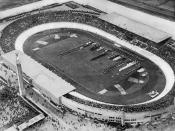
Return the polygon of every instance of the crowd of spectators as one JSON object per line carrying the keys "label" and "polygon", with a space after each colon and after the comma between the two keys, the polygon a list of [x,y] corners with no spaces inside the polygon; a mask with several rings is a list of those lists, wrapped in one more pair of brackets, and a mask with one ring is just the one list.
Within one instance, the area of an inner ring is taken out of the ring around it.
{"label": "crowd of spectators", "polygon": [[165,57],[169,62],[169,63],[174,65],[174,66],[171,67],[175,67],[175,59],[174,55],[175,57],[175,46],[174,48],[175,41],[171,40],[169,40],[166,45],[165,45],[159,50],[159,54],[163,57]]}
{"label": "crowd of spectators", "polygon": [[111,126],[109,126],[106,124],[104,124],[100,122],[97,121],[93,122],[95,121],[86,120],[85,117],[81,117],[78,115],[73,115],[69,113],[66,113],[63,117],[62,119],[67,123],[65,124],[71,125],[73,126],[73,130],[77,130],[82,131],[88,129],[92,131],[101,131],[99,130],[109,131],[107,130],[114,131],[115,129],[115,128]]}
{"label": "crowd of spectators", "polygon": [[[138,36],[132,35],[131,34],[129,38],[127,37],[122,37],[125,36],[120,34],[126,34],[131,33],[121,28],[111,24],[101,19],[94,15],[92,15],[82,11],[75,11],[69,10],[67,11],[47,12],[36,14],[19,19],[9,25],[3,30],[0,42],[2,49],[5,53],[11,51],[15,49],[14,44],[16,39],[19,35],[20,34],[27,29],[31,28],[31,27],[46,23],[53,22],[60,22],[64,21],[69,22],[73,22],[86,24],[103,30],[120,38],[121,39],[126,40],[130,42],[134,39],[138,38]],[[172,95],[172,91],[166,95],[166,96],[155,102],[150,103],[148,104],[131,106],[133,105],[118,107],[120,106],[111,106],[88,101],[78,98],[69,94],[65,95],[65,96],[78,102],[84,104],[91,106],[113,110],[123,110],[126,112],[137,112],[144,111],[157,110],[161,108],[164,108],[172,104],[172,101],[174,97]],[[47,68],[60,76],[60,72],[59,72],[50,65],[41,61],[38,61],[42,64]],[[73,81],[71,81],[67,80],[72,84],[77,84]],[[143,39],[139,39],[143,41],[145,40]],[[66,79],[65,75],[64,78]],[[78,86],[80,85],[75,85]]]}
{"label": "crowd of spectators", "polygon": [[12,87],[9,87],[2,82],[0,80],[0,86],[2,86],[4,87],[0,89],[0,96],[2,93],[4,97],[5,94],[5,98],[2,99],[0,98],[0,130],[4,130],[2,129],[12,126],[14,124],[19,124],[32,117],[36,115],[36,112],[34,111],[28,106],[26,104],[17,94],[17,90]]}
{"label": "crowd of spectators", "polygon": [[96,122],[90,122],[89,120],[83,119],[78,116],[73,115],[69,113],[67,113],[61,118],[65,123],[66,124],[61,123],[58,119],[54,119],[49,117],[45,118],[45,120],[35,124],[36,125],[33,125],[27,129],[25,130],[27,131],[31,131],[36,130],[40,131],[44,130],[53,131],[115,131],[116,129],[116,128]]}

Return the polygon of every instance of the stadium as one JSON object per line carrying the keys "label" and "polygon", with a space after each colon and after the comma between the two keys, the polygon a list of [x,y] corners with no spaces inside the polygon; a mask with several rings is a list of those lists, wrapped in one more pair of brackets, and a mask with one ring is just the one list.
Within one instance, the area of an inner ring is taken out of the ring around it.
{"label": "stadium", "polygon": [[[148,122],[154,119],[158,119],[165,118],[172,113],[174,106],[174,79],[175,81],[174,70],[175,70],[173,60],[174,50],[173,46],[175,43],[172,39],[166,36],[160,41],[153,40],[149,39],[108,22],[99,17],[98,12],[94,12],[71,10],[65,11],[48,11],[30,15],[26,15],[14,21],[4,28],[1,35],[0,44],[3,51],[5,53],[3,57],[8,61],[10,56],[14,55],[16,50],[21,52],[23,59],[29,59],[35,63],[40,64],[44,69],[48,70],[57,77],[62,79],[61,90],[59,87],[61,82],[55,83],[53,92],[50,83],[45,82],[45,87],[37,86],[39,79],[32,77],[32,73],[25,79],[29,84],[33,84],[35,89],[40,91],[39,92],[44,96],[50,100],[55,105],[62,105],[70,110],[86,117],[91,118],[96,120],[120,123],[124,124],[127,123],[135,126],[141,124]],[[68,91],[63,93],[59,93],[64,89]],[[28,69],[31,63],[26,63]],[[29,75],[26,72],[24,71],[25,75]],[[59,90],[55,91],[56,87]]]}

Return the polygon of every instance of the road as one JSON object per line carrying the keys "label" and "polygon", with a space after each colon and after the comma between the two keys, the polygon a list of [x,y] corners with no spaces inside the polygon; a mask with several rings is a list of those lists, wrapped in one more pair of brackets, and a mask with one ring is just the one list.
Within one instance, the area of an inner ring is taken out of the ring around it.
{"label": "road", "polygon": [[1,10],[5,10],[11,8],[12,8],[26,4],[31,3],[38,1],[41,1],[39,0],[0,0],[0,12]]}

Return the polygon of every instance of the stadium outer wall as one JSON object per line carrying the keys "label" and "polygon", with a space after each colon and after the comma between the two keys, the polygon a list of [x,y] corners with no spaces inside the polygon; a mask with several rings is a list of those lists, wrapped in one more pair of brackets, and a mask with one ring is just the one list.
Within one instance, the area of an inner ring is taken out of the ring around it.
{"label": "stadium outer wall", "polygon": [[61,101],[63,105],[64,105],[70,109],[80,114],[81,115],[87,116],[87,117],[104,121],[114,122],[119,123],[127,123],[132,125],[133,126],[137,126],[135,125],[147,123],[156,120],[163,119],[169,117],[174,109],[174,105],[170,105],[169,107],[153,111],[135,112],[127,112],[127,113],[123,111],[111,110],[100,108],[90,106],[83,104],[81,104],[77,102],[72,100],[65,97],[61,97]]}
{"label": "stadium outer wall", "polygon": [[[77,112],[88,117],[94,118],[95,119],[99,119],[104,121],[117,122],[125,122],[134,125],[145,123],[150,121],[154,119],[165,118],[169,115],[170,115],[173,109],[174,109],[174,105],[171,105],[165,108],[162,108],[158,110],[151,111],[137,112],[127,113],[121,110],[122,111],[104,109],[90,106],[83,104],[81,104],[77,102],[67,98],[63,96],[62,98],[61,96],[61,103],[72,110]],[[81,29],[95,33],[99,35],[104,34],[103,36],[107,38],[112,38],[112,40],[116,39],[117,38],[107,33],[107,37],[106,35],[102,30],[101,32],[96,28],[86,25],[81,24],[81,27],[79,23],[63,22],[54,22],[56,23],[41,24],[43,25],[36,26],[29,29],[25,31],[17,38],[15,46],[16,49],[19,50],[23,51],[23,44],[26,39],[32,35],[39,32],[48,29],[61,28],[76,28]],[[173,79],[167,76],[171,74],[174,79],[174,75],[173,72],[170,66],[162,59],[157,56],[155,56],[159,59],[153,58],[154,59],[148,58],[149,59],[159,66],[161,65],[161,69],[165,74],[167,82]],[[129,48],[129,47],[139,53],[143,53],[143,49],[129,45],[129,44],[125,42],[121,45],[126,47]],[[155,99],[154,98],[154,102],[162,97],[160,95],[164,96],[166,94],[161,94],[160,93],[159,98]],[[150,52],[146,51],[146,55],[150,56]],[[162,62],[160,64],[160,60],[161,61],[166,64],[162,67]],[[122,41],[118,40],[114,42],[121,43],[121,42]],[[151,53],[152,57],[156,55]],[[164,69],[169,69],[169,71],[165,71]],[[51,96],[50,97],[51,99],[55,99]],[[169,86],[172,84],[173,87],[173,83],[172,82]],[[152,102],[153,100],[152,100],[149,102]],[[170,90],[172,89],[167,89]]]}

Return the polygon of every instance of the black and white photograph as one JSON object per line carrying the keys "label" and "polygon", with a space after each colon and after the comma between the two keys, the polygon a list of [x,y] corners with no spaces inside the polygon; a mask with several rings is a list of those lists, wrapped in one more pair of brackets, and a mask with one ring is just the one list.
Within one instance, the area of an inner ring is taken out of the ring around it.
{"label": "black and white photograph", "polygon": [[0,0],[0,131],[175,131],[175,0]]}

